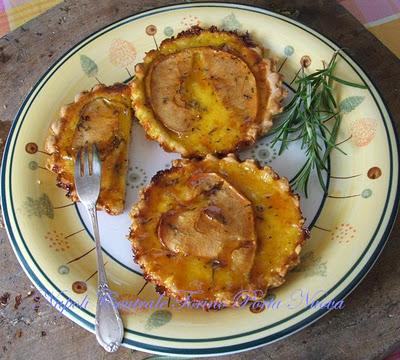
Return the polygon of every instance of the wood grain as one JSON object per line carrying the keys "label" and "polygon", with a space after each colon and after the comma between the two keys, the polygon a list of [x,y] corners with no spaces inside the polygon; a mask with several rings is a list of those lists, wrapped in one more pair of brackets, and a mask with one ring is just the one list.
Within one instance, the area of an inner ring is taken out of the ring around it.
{"label": "wood grain", "polygon": [[[347,298],[345,310],[332,312],[311,326],[286,339],[265,347],[248,352],[225,357],[231,359],[251,360],[266,359],[382,359],[386,354],[400,345],[400,261],[399,220],[397,220],[389,241],[376,265],[357,289]],[[113,1],[75,0],[65,2],[0,39],[0,120],[8,122],[12,120],[26,95],[40,77],[59,57],[76,43],[93,32],[115,21],[134,13],[174,2],[160,0],[138,1]],[[36,293],[26,297],[33,289],[14,256],[4,230],[0,230],[0,296],[7,292],[11,295],[6,305],[0,305],[0,359],[142,359],[149,354],[123,349],[112,355],[106,354],[96,343],[95,337],[70,321],[51,307]],[[366,71],[377,86],[388,106],[397,125],[400,118],[399,86],[400,82],[400,61],[342,7],[332,0],[299,0],[245,1],[240,2],[266,8],[294,18],[327,36],[344,48]],[[15,309],[15,296],[22,294],[22,303]],[[8,123],[0,123],[1,134],[8,132]]]}

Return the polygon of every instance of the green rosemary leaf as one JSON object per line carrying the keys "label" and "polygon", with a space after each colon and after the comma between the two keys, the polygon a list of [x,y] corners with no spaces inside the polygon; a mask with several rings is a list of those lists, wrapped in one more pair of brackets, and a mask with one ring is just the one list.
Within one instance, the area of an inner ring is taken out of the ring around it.
{"label": "green rosemary leaf", "polygon": [[322,116],[324,115],[320,116],[320,121],[324,123],[329,121],[330,120],[334,118],[338,115],[339,115],[339,112],[333,113],[329,112],[328,115]]}
{"label": "green rosemary leaf", "polygon": [[339,83],[349,86],[363,89],[367,89],[368,87],[366,85],[354,83],[347,81],[332,75],[329,75],[329,77]]}

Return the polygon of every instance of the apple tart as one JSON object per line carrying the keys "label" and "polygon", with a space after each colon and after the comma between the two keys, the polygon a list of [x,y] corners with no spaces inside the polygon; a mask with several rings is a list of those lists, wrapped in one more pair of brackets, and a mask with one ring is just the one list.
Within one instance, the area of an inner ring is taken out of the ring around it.
{"label": "apple tart", "polygon": [[131,211],[132,225],[129,237],[132,244],[135,260],[143,269],[145,278],[157,285],[158,291],[179,300],[204,301],[217,302],[226,306],[237,305],[239,292],[245,290],[266,294],[268,288],[281,285],[288,270],[299,263],[299,254],[306,236],[303,226],[304,221],[299,206],[299,197],[292,193],[287,180],[278,176],[270,167],[261,168],[252,160],[240,162],[231,154],[221,159],[208,155],[202,160],[175,159],[172,168],[158,172],[147,187],[142,190],[139,201]]}
{"label": "apple tart", "polygon": [[73,201],[79,201],[74,184],[74,161],[79,148],[94,143],[96,143],[102,164],[101,189],[97,204],[97,210],[104,210],[108,213],[114,215],[122,213],[124,209],[126,186],[126,175],[128,163],[128,152],[133,114],[130,97],[130,86],[122,84],[114,84],[113,86],[97,85],[91,90],[82,92],[76,96],[74,102],[61,108],[60,117],[51,124],[45,146],[46,151],[50,155],[47,162],[47,168],[57,174],[57,185],[67,191],[67,196]]}
{"label": "apple tart", "polygon": [[221,31],[214,27],[207,29],[193,27],[172,38],[164,40],[157,49],[147,53],[143,61],[135,66],[136,78],[131,82],[133,107],[135,114],[149,138],[158,141],[166,151],[179,152],[185,157],[193,157],[204,156],[209,153],[216,154],[225,154],[237,150],[243,146],[254,143],[257,137],[266,133],[272,125],[272,116],[282,111],[281,102],[286,93],[282,86],[282,79],[275,69],[275,62],[271,59],[263,58],[261,48],[252,42],[248,35],[241,36],[234,32]]}

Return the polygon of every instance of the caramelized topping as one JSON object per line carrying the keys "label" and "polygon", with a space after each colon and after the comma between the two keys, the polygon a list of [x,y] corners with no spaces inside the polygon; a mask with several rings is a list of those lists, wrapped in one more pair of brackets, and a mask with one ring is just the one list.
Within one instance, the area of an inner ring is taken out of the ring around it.
{"label": "caramelized topping", "polygon": [[169,129],[178,133],[188,132],[197,127],[201,127],[204,122],[208,125],[217,123],[222,118],[233,118],[235,122],[234,126],[240,128],[242,123],[254,121],[257,113],[257,105],[256,82],[254,76],[244,61],[230,53],[210,48],[204,47],[188,49],[171,55],[161,57],[159,61],[155,63],[151,72],[150,87],[149,91],[153,108],[160,121]]}
{"label": "caramelized topping", "polygon": [[104,98],[97,98],[89,102],[82,108],[72,143],[72,148],[78,148],[87,144],[96,143],[100,148],[104,145],[108,146],[111,144],[117,145],[115,139],[119,138],[120,122],[122,116],[129,116],[129,109],[122,103]]}
{"label": "caramelized topping", "polygon": [[[163,245],[173,252],[193,256],[198,256],[212,259],[224,263],[239,262],[247,268],[252,262],[256,246],[256,240],[252,207],[250,202],[217,173],[200,173],[192,176],[187,182],[191,189],[189,197],[185,204],[181,204],[178,208],[163,214],[160,220],[158,228],[158,236]],[[246,250],[241,251],[242,247]]]}

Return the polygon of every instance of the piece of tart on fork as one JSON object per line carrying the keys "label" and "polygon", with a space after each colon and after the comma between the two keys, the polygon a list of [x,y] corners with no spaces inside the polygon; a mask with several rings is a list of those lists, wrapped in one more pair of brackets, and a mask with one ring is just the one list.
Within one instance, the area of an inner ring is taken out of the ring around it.
{"label": "piece of tart on fork", "polygon": [[44,148],[50,155],[46,165],[48,169],[57,174],[57,186],[67,190],[67,196],[74,202],[79,201],[74,182],[74,160],[77,150],[86,144],[96,143],[102,163],[101,189],[97,205],[97,210],[103,210],[112,215],[123,213],[125,203],[126,183],[126,176],[128,165],[128,153],[133,116],[130,95],[130,86],[123,84],[116,84],[109,86],[101,84],[95,86],[89,91],[84,91],[75,96],[74,102],[62,107],[60,113],[60,117],[51,124]]}

